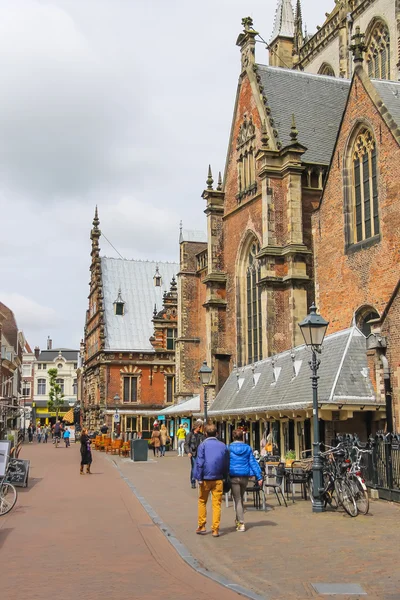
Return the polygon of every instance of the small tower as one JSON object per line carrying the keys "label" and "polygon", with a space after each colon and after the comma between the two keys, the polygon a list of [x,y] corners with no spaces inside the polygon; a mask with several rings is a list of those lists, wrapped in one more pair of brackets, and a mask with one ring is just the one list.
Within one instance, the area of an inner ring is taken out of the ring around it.
{"label": "small tower", "polygon": [[273,31],[269,46],[269,64],[272,66],[287,68],[293,68],[293,62],[294,43],[295,33],[295,19],[291,0],[278,0],[278,5],[276,13]]}

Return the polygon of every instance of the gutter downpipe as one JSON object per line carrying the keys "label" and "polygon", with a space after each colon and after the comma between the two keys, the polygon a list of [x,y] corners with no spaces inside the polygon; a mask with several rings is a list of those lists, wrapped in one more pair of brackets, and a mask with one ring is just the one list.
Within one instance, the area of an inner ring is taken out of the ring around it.
{"label": "gutter downpipe", "polygon": [[387,359],[385,355],[381,353],[380,359],[383,366],[384,378],[384,389],[386,405],[386,413],[387,429],[387,433],[393,433],[393,420],[392,397],[392,388],[391,381],[389,364]]}

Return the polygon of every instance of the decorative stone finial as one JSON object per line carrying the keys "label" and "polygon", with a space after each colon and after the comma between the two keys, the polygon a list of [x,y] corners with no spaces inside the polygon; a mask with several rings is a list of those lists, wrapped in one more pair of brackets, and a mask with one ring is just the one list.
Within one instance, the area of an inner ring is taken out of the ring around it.
{"label": "decorative stone finial", "polygon": [[100,223],[98,216],[98,209],[97,204],[95,208],[95,213],[93,221],[93,225],[95,229],[98,229],[98,227]]}
{"label": "decorative stone finial", "polygon": [[358,25],[355,30],[355,34],[351,39],[355,42],[349,47],[353,54],[353,60],[355,64],[362,64],[364,60],[364,53],[366,52],[367,48],[364,42],[365,34],[360,33],[360,28]]}
{"label": "decorative stone finial", "polygon": [[153,315],[154,319],[157,315],[157,306],[156,304],[154,306]]}
{"label": "decorative stone finial", "polygon": [[213,190],[213,185],[214,181],[212,175],[211,167],[209,164],[208,173],[208,177],[206,181],[208,191],[209,190]]}
{"label": "decorative stone finial", "polygon": [[217,191],[222,191],[222,179],[221,172],[219,172],[218,178]]}
{"label": "decorative stone finial", "polygon": [[262,146],[264,149],[268,149],[269,147],[269,138],[266,123],[265,119],[262,123],[261,134],[261,142]]}
{"label": "decorative stone finial", "polygon": [[253,30],[253,19],[250,17],[246,17],[242,19],[242,24],[244,28],[244,31],[247,32],[251,30]]}
{"label": "decorative stone finial", "polygon": [[292,123],[291,128],[290,137],[293,143],[297,142],[298,140],[298,131],[296,125],[295,116],[293,112],[292,117]]}
{"label": "decorative stone finial", "polygon": [[170,285],[170,291],[172,292],[176,292],[177,290],[177,285],[176,281],[175,276],[173,276]]}

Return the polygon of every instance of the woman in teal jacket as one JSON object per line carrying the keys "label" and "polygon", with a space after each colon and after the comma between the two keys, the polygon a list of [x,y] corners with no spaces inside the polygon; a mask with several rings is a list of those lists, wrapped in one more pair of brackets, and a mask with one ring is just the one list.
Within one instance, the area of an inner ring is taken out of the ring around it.
{"label": "woman in teal jacket", "polygon": [[248,485],[248,478],[254,476],[261,488],[263,481],[261,470],[253,455],[253,452],[250,446],[243,442],[244,430],[237,429],[233,431],[233,443],[229,445],[230,465],[230,474],[232,490],[232,494],[234,499],[236,512],[236,530],[240,532],[245,532],[243,501],[245,492]]}

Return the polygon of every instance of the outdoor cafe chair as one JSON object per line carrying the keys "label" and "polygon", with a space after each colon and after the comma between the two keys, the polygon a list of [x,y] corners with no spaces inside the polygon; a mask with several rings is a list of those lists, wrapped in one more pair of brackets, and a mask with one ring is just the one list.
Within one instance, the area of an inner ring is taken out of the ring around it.
{"label": "outdoor cafe chair", "polygon": [[267,491],[271,489],[275,494],[280,506],[282,506],[281,497],[283,500],[283,502],[286,508],[287,504],[282,488],[285,477],[285,468],[284,463],[280,463],[277,465],[271,465],[265,462],[265,472],[263,486],[263,492]]}
{"label": "outdoor cafe chair", "polygon": [[312,463],[311,461],[303,460],[294,460],[290,468],[286,470],[286,486],[287,498],[291,489],[292,501],[294,504],[295,498],[294,493],[295,485],[301,485],[301,496],[307,501],[307,485],[309,480]]}

